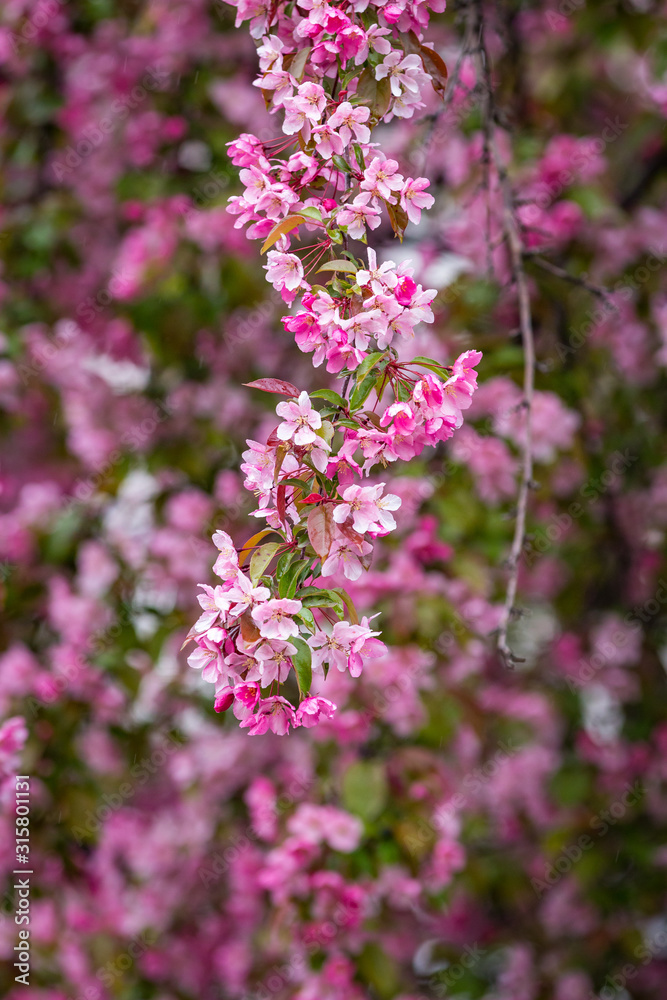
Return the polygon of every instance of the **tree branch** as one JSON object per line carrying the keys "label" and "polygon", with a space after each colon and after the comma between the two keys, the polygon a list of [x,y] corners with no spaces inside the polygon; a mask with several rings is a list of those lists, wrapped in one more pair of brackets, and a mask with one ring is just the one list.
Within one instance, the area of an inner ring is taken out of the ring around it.
{"label": "tree branch", "polygon": [[519,304],[520,328],[524,358],[523,405],[525,412],[525,430],[521,459],[521,474],[514,534],[510,554],[507,561],[509,572],[506,594],[497,636],[497,649],[508,667],[521,660],[511,652],[507,637],[508,627],[515,609],[521,553],[524,544],[529,493],[533,483],[532,413],[536,362],[530,298],[524,263],[524,247],[512,189],[506,169],[498,153],[494,129],[497,117],[488,53],[485,42],[483,0],[475,0],[473,13],[478,44],[477,65],[484,84],[483,125],[485,137],[498,178],[503,204],[503,227],[507,240],[511,267]]}

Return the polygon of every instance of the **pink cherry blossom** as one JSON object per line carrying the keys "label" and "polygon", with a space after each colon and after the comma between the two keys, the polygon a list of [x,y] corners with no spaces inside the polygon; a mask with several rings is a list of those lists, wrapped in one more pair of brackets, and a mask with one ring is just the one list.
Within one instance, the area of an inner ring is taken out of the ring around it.
{"label": "pink cherry blossom", "polygon": [[267,271],[267,278],[279,292],[283,290],[294,291],[299,287],[304,276],[303,266],[297,255],[276,251],[269,251],[267,256],[268,264],[264,266]]}
{"label": "pink cherry blossom", "polygon": [[255,587],[246,575],[239,572],[235,582],[225,595],[230,605],[228,614],[232,617],[237,617],[258,604],[267,600],[270,596],[270,592],[265,586]]}
{"label": "pink cherry blossom", "polygon": [[353,529],[360,534],[370,531],[379,532],[385,532],[394,529],[396,525],[390,511],[398,509],[401,504],[400,498],[392,494],[382,495],[385,484],[381,483],[376,486],[366,487],[352,485],[343,490],[341,495],[344,502],[337,505],[334,509],[334,520],[338,523],[343,523],[352,516]]}
{"label": "pink cherry blossom", "polygon": [[366,143],[370,141],[370,131],[366,123],[370,116],[370,109],[361,105],[353,106],[350,102],[344,101],[328,119],[328,124],[330,128],[337,130],[345,147],[349,144],[353,136],[357,142]]}
{"label": "pink cherry blossom", "polygon": [[311,444],[317,440],[316,430],[321,428],[322,422],[318,411],[314,409],[306,391],[302,391],[297,401],[280,402],[276,409],[277,415],[285,419],[278,427],[277,434],[281,441],[292,441],[299,446]]}
{"label": "pink cherry blossom", "polygon": [[412,178],[407,178],[401,190],[400,199],[401,206],[406,212],[409,220],[415,224],[419,224],[422,210],[431,208],[434,203],[434,199],[432,195],[425,193],[425,189],[429,186],[429,182],[427,178],[422,177],[414,179]]}
{"label": "pink cherry blossom", "polygon": [[364,178],[361,183],[361,188],[377,198],[393,201],[393,192],[401,191],[404,181],[403,177],[398,171],[398,162],[380,155],[373,159],[364,172]]}
{"label": "pink cherry blossom", "polygon": [[255,713],[246,716],[240,723],[241,728],[247,728],[249,735],[262,735],[270,730],[277,735],[286,735],[291,727],[296,726],[296,714],[290,703],[281,696],[273,696],[268,698],[261,700]]}
{"label": "pink cherry blossom", "polygon": [[302,701],[296,711],[296,725],[301,725],[306,728],[310,728],[317,725],[324,719],[328,719],[333,718],[337,706],[327,699],[322,697],[309,697]]}
{"label": "pink cherry blossom", "polygon": [[263,637],[270,639],[280,639],[287,640],[292,636],[298,635],[299,629],[292,616],[298,613],[302,608],[302,601],[291,599],[272,599],[253,609],[251,613],[253,619],[258,626]]}
{"label": "pink cherry blossom", "polygon": [[361,239],[365,236],[367,224],[372,231],[380,225],[381,219],[379,210],[368,204],[372,196],[367,192],[362,192],[350,203],[346,204],[338,213],[336,218],[339,225],[347,227],[348,235],[355,239]]}

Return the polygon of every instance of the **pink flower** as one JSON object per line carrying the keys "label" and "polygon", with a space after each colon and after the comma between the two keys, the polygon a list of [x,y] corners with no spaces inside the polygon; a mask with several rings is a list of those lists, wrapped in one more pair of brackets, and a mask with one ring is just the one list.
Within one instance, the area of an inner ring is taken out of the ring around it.
{"label": "pink flower", "polygon": [[360,576],[365,564],[367,569],[370,560],[366,561],[374,549],[370,543],[363,540],[359,548],[350,541],[342,537],[334,540],[328,556],[322,566],[322,576],[327,577],[342,572],[346,578],[352,581],[357,580]]}
{"label": "pink flower", "polygon": [[344,502],[334,508],[333,518],[338,523],[343,523],[351,516],[353,520],[353,528],[360,534],[370,531],[385,533],[396,528],[396,523],[390,511],[398,509],[401,504],[400,497],[391,494],[381,497],[385,484],[383,483],[368,488],[355,485],[348,486],[341,494]]}
{"label": "pink flower", "polygon": [[258,603],[268,600],[270,596],[270,591],[265,587],[254,587],[251,582],[243,573],[239,572],[236,582],[232,588],[225,593],[231,605],[229,612],[230,616],[237,617],[241,615],[248,609],[253,607]]}
{"label": "pink flower", "polygon": [[368,247],[368,269],[360,269],[356,274],[356,282],[360,287],[369,286],[374,295],[379,295],[388,290],[395,288],[398,280],[395,271],[396,265],[390,261],[386,261],[378,267],[376,251]]}
{"label": "pink flower", "polygon": [[28,736],[28,730],[24,719],[20,716],[13,716],[5,721],[0,729],[0,757],[8,762],[23,748]]}
{"label": "pink flower", "polygon": [[240,178],[246,189],[243,196],[245,201],[251,205],[256,205],[260,199],[272,186],[271,178],[268,172],[270,169],[269,161],[263,160],[262,167],[266,165],[266,170],[254,165],[240,171]]}
{"label": "pink flower", "polygon": [[323,719],[328,719],[333,717],[337,706],[326,698],[320,697],[311,697],[303,700],[297,709],[296,714],[296,725],[311,728],[317,725]]}
{"label": "pink flower", "polygon": [[315,24],[325,25],[333,10],[326,0],[300,0],[299,6],[303,9],[309,12],[309,21]]}
{"label": "pink flower", "polygon": [[331,126],[329,122],[318,126],[313,131],[313,135],[317,148],[318,153],[325,159],[329,160],[335,155],[340,155],[343,153],[345,146],[342,138]]}
{"label": "pink flower", "polygon": [[213,571],[224,580],[235,578],[238,571],[238,554],[231,538],[226,532],[220,531],[216,531],[212,537],[214,545],[218,548],[220,553],[213,567]]}
{"label": "pink flower", "polygon": [[343,142],[347,147],[353,134],[357,142],[366,143],[370,142],[370,130],[364,123],[370,118],[370,108],[362,106],[355,106],[346,101],[341,103],[337,109],[328,120],[328,125],[333,129],[337,129]]}
{"label": "pink flower", "polygon": [[210,586],[202,584],[197,585],[202,588],[204,593],[197,595],[197,599],[203,609],[202,613],[192,629],[190,634],[195,633],[200,634],[205,632],[214,624],[218,617],[221,609],[215,601],[215,592]]}
{"label": "pink flower", "polygon": [[320,631],[306,640],[312,651],[312,669],[322,668],[325,663],[343,672],[348,668],[348,660],[351,653],[355,634],[349,630],[353,627],[347,622],[335,622],[330,634]]}
{"label": "pink flower", "polygon": [[278,640],[263,642],[253,653],[257,661],[257,676],[249,674],[248,678],[252,680],[260,680],[263,687],[267,687],[275,681],[282,683],[287,679],[292,665],[291,657],[297,653],[296,647],[290,643]]}
{"label": "pink flower", "polygon": [[305,83],[299,89],[296,96],[283,98],[283,104],[286,113],[283,125],[283,132],[288,135],[292,135],[298,132],[303,132],[304,138],[309,139],[311,125],[319,122],[326,104],[326,94],[320,85],[312,83]]}
{"label": "pink flower", "polygon": [[252,713],[260,698],[260,685],[257,683],[242,683],[235,685],[233,691],[235,700],[233,708],[234,714],[238,720],[242,720]]}
{"label": "pink flower", "polygon": [[256,211],[265,213],[268,218],[276,222],[287,215],[293,205],[299,201],[298,197],[290,188],[283,184],[279,184],[271,187],[261,196],[256,205]]}
{"label": "pink flower", "polygon": [[263,266],[267,272],[267,279],[279,291],[286,289],[291,292],[298,289],[304,276],[303,266],[300,260],[296,255],[277,251],[269,251],[267,256],[268,264]]}
{"label": "pink flower", "polygon": [[202,680],[214,683],[226,674],[222,648],[221,644],[227,635],[226,630],[221,628],[213,628],[197,639],[197,648],[187,657],[187,662],[190,667],[202,670]]}
{"label": "pink flower", "polygon": [[405,183],[401,191],[400,200],[401,207],[406,211],[408,218],[412,223],[417,224],[420,222],[421,214],[422,209],[430,209],[434,203],[434,199],[432,195],[424,193],[430,183],[427,178],[421,177],[416,179],[408,178]]}
{"label": "pink flower", "polygon": [[292,636],[298,635],[299,630],[298,626],[291,617],[302,609],[301,601],[290,599],[273,599],[252,610],[252,617],[259,628],[262,636],[268,639],[280,639],[287,640]]}
{"label": "pink flower", "polygon": [[379,210],[368,204],[372,195],[368,192],[362,192],[356,196],[352,203],[345,204],[337,214],[336,220],[339,225],[347,227],[348,235],[355,239],[362,239],[365,234],[367,224],[372,231],[380,225],[381,219]]}
{"label": "pink flower", "polygon": [[360,625],[352,625],[345,621],[335,623],[330,634],[320,631],[307,640],[312,652],[312,663],[313,669],[321,668],[326,663],[342,672],[349,668],[351,676],[356,677],[361,674],[364,655],[373,658],[383,655],[386,651],[386,646],[375,638],[379,633],[371,630],[368,626],[368,619],[364,618]]}
{"label": "pink flower", "polygon": [[390,79],[391,92],[394,97],[399,97],[406,93],[418,96],[423,84],[428,78],[423,69],[423,65],[419,56],[414,54],[403,57],[402,52],[393,49],[385,58],[382,63],[376,66],[375,73],[376,79],[380,80],[386,77]]}
{"label": "pink flower", "polygon": [[392,421],[395,428],[399,433],[407,435],[413,431],[416,425],[416,416],[409,404],[401,402],[396,402],[389,406],[383,415],[380,422],[383,427],[388,426]]}
{"label": "pink flower", "polygon": [[402,190],[404,178],[398,171],[398,161],[379,155],[369,164],[364,173],[364,179],[360,185],[361,189],[369,192],[375,197],[387,200],[393,201],[392,192]]}
{"label": "pink flower", "polygon": [[321,428],[322,424],[320,414],[313,407],[307,392],[302,390],[297,402],[292,400],[279,403],[276,409],[276,414],[284,419],[277,429],[277,436],[282,441],[293,440],[296,445],[301,446],[313,443],[317,438],[315,431]]}
{"label": "pink flower", "polygon": [[288,733],[290,726],[294,727],[297,723],[294,709],[286,699],[280,696],[273,696],[260,701],[259,706],[255,714],[249,715],[240,723],[241,728],[247,728],[250,735],[261,735],[270,730],[277,735],[284,735]]}
{"label": "pink flower", "polygon": [[363,832],[363,825],[357,817],[329,805],[326,809],[326,819],[323,825],[323,832],[324,838],[331,848],[342,853],[350,853],[358,848]]}

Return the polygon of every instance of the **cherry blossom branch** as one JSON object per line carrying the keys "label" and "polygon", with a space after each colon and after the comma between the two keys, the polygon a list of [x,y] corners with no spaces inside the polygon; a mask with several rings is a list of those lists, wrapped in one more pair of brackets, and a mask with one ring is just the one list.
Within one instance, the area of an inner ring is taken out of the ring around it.
{"label": "cherry blossom branch", "polygon": [[[252,35],[259,40],[260,73],[256,82],[272,112],[281,116],[285,140],[270,145],[247,133],[229,145],[232,162],[239,167],[245,194],[231,198],[228,209],[267,252],[266,278],[295,311],[282,320],[301,350],[343,382],[342,394],[325,387],[310,394],[278,379],[259,379],[252,387],[288,397],[275,408],[280,421],[265,443],[250,441],[241,468],[260,506],[252,514],[268,524],[238,549],[228,534],[218,531],[213,539],[220,553],[213,568],[223,584],[202,587],[202,614],[187,638],[197,644],[187,661],[216,686],[215,711],[232,710],[251,735],[313,725],[332,715],[337,706],[310,691],[313,680],[325,680],[331,665],[359,676],[365,658],[383,655],[385,648],[343,587],[321,585],[320,578],[339,577],[355,581],[370,564],[374,541],[397,527],[392,514],[400,505],[399,497],[384,492],[385,484],[359,485],[374,467],[417,456],[426,447],[447,440],[461,424],[476,385],[479,351],[465,352],[448,368],[424,356],[403,361],[396,344],[412,340],[417,323],[434,321],[431,304],[437,292],[415,283],[409,263],[379,262],[370,246],[364,262],[348,250],[349,238],[365,243],[385,212],[398,238],[434,203],[425,177],[404,177],[397,162],[385,156],[370,136],[374,127],[395,117],[408,119],[423,105],[422,92],[428,86],[443,95],[447,71],[438,54],[421,40],[429,9],[363,2],[363,19],[354,0],[298,0],[297,4],[278,3],[267,9],[238,0],[237,26],[250,18]],[[299,693],[297,707],[275,690],[294,679]],[[430,0],[432,9],[441,9],[442,0]]]}

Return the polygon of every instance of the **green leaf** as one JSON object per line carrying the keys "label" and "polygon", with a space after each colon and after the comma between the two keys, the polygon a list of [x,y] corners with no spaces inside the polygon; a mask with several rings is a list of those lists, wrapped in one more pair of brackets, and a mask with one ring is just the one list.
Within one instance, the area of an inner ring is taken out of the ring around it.
{"label": "green leaf", "polygon": [[336,406],[346,408],[347,404],[345,399],[340,395],[334,391],[329,389],[321,389],[309,394],[311,398],[322,398]]}
{"label": "green leaf", "polygon": [[299,50],[293,58],[286,63],[285,68],[288,69],[292,76],[298,80],[302,79],[311,51],[310,47],[306,46],[305,48]]}
{"label": "green leaf", "polygon": [[318,595],[312,595],[302,598],[304,606],[309,607],[336,607],[343,611],[343,605],[338,596],[329,591],[324,590],[320,590]]}
{"label": "green leaf", "polygon": [[312,476],[305,480],[302,480],[297,478],[289,477],[281,480],[280,484],[302,490],[305,494],[310,491],[310,482],[313,478]]}
{"label": "green leaf", "polygon": [[353,146],[355,157],[361,171],[365,171],[366,166],[365,161],[362,150],[359,145],[355,143]]}
{"label": "green leaf", "polygon": [[322,221],[322,218],[320,210],[314,207],[304,207],[299,210],[299,213],[307,218],[312,219],[318,221]]}
{"label": "green leaf", "polygon": [[259,531],[248,539],[239,553],[239,567],[243,567],[246,556],[250,553],[258,543],[269,534],[279,534],[273,528],[267,528]]}
{"label": "green leaf", "polygon": [[332,592],[339,594],[346,606],[348,610],[352,624],[359,624],[359,618],[353,601],[349,594],[342,588],[334,588]]}
{"label": "green leaf", "polygon": [[303,608],[295,617],[303,622],[313,634],[317,629],[314,617],[311,611],[307,608]]}
{"label": "green leaf", "polygon": [[262,545],[254,551],[250,561],[249,572],[251,580],[255,585],[269,564],[283,544],[280,542],[273,542]]}
{"label": "green leaf", "polygon": [[356,265],[352,262],[337,258],[324,264],[318,269],[318,273],[325,271],[338,271],[355,274],[358,269]]}
{"label": "green leaf", "polygon": [[298,574],[301,568],[301,561],[296,561],[285,570],[281,578],[278,582],[278,586],[279,596],[282,598],[287,598],[291,584]]}
{"label": "green leaf", "polygon": [[375,761],[357,761],[350,766],[345,773],[342,784],[342,796],[344,805],[348,811],[358,816],[367,822],[373,821],[381,814],[387,802],[388,794],[388,785],[384,765]]}
{"label": "green leaf", "polygon": [[333,162],[337,169],[343,172],[347,173],[351,173],[352,169],[345,159],[338,154],[334,154],[332,158]]}
{"label": "green leaf", "polygon": [[297,653],[292,656],[292,662],[296,672],[299,689],[302,697],[308,697],[312,681],[311,650],[305,641],[300,637],[292,637],[290,640],[297,649]]}
{"label": "green leaf", "polygon": [[276,581],[279,583],[287,570],[295,553],[292,551],[286,551],[279,559],[277,563],[275,573]]}
{"label": "green leaf", "polygon": [[387,352],[381,352],[373,352],[364,359],[356,370],[355,374],[357,385],[359,383],[381,358],[385,357]]}
{"label": "green leaf", "polygon": [[378,377],[375,373],[371,373],[359,384],[355,388],[350,397],[350,408],[353,412],[361,407],[374,387]]}
{"label": "green leaf", "polygon": [[394,205],[385,200],[385,203],[394,234],[402,241],[404,233],[409,221],[406,211],[399,205]]}

